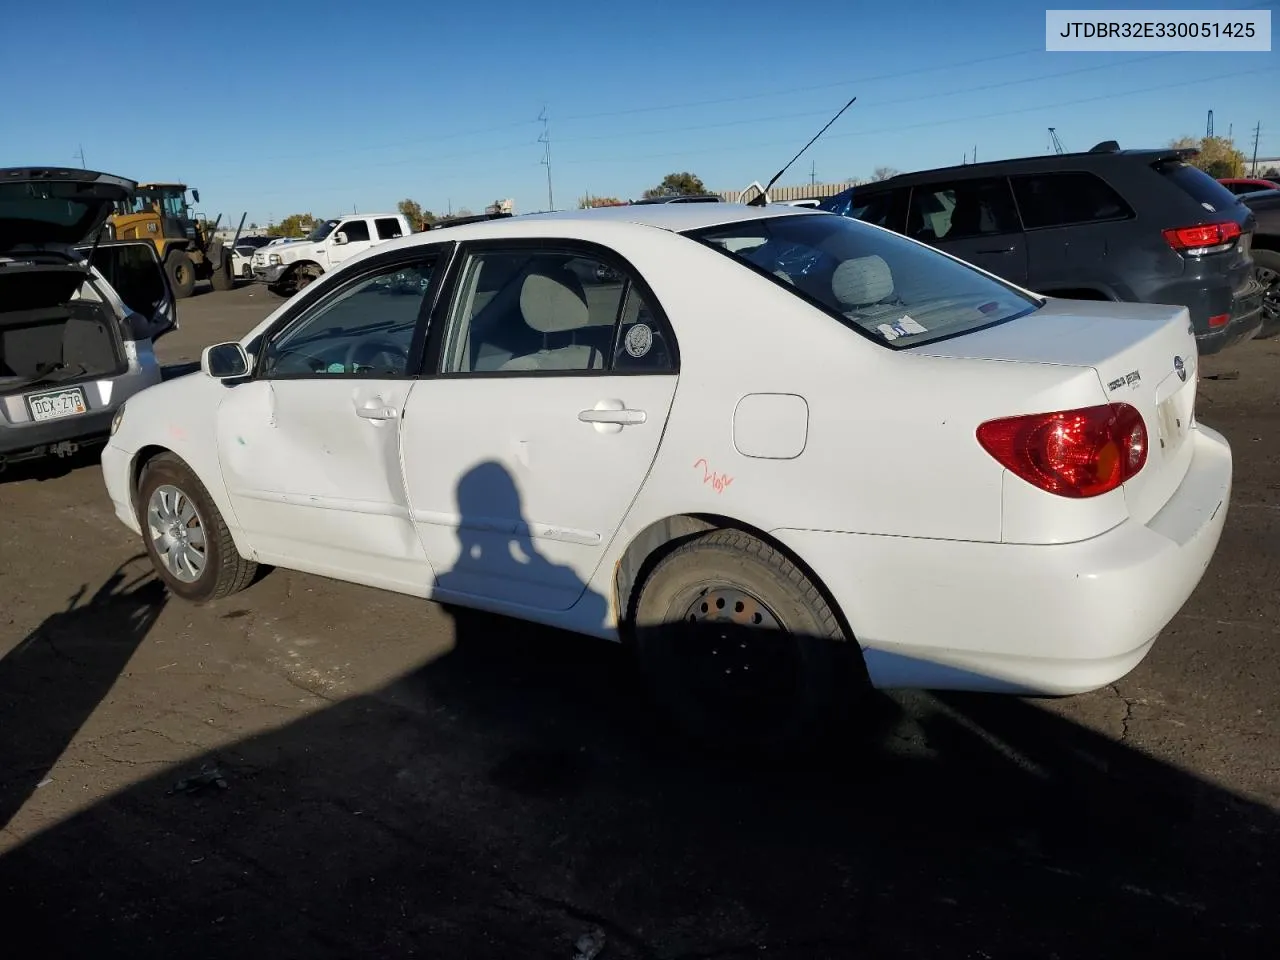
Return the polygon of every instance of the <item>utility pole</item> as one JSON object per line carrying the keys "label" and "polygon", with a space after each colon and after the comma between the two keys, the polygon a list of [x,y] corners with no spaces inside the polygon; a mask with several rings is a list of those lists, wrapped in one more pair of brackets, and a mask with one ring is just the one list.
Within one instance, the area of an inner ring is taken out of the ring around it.
{"label": "utility pole", "polygon": [[551,149],[547,114],[545,104],[538,119],[543,125],[543,131],[539,138],[539,142],[544,144],[544,156],[540,162],[547,167],[548,208],[548,212],[555,212],[552,187]]}
{"label": "utility pole", "polygon": [[810,182],[811,188],[816,185],[816,161],[811,160],[811,169]]}
{"label": "utility pole", "polygon": [[78,149],[78,153],[74,155],[76,158],[80,159],[82,165],[82,169],[86,167],[85,157],[82,145],[80,145]]}
{"label": "utility pole", "polygon": [[1257,176],[1257,156],[1261,125],[1259,121],[1255,126],[1254,135],[1254,139],[1251,168],[1251,176]]}

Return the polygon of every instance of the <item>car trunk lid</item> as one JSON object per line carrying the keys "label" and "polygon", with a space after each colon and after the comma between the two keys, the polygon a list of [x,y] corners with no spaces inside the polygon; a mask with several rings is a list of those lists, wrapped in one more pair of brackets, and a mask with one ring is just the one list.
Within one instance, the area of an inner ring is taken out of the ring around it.
{"label": "car trunk lid", "polygon": [[66,248],[87,240],[97,234],[111,214],[115,203],[131,198],[136,188],[136,182],[106,174],[70,168],[0,168],[0,254],[31,246]]}
{"label": "car trunk lid", "polygon": [[[1198,376],[1198,353],[1189,315],[1185,307],[1049,299],[1043,308],[1019,319],[932,344],[909,349],[907,353],[928,356],[1093,368],[1100,380],[1099,402],[1128,403],[1141,413],[1148,435],[1147,465],[1124,485],[1126,503],[1133,518],[1145,523],[1168,501],[1189,468],[1192,449],[1187,439],[1194,421]],[[1010,411],[1010,415],[1041,411]]]}

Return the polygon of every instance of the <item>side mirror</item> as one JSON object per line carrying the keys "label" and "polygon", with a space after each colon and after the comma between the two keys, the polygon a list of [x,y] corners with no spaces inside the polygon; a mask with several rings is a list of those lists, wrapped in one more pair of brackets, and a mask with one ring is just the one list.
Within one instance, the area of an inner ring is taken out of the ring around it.
{"label": "side mirror", "polygon": [[348,243],[347,235],[343,231],[339,231],[334,234],[333,239],[335,245],[344,245]]}
{"label": "side mirror", "polygon": [[226,342],[207,347],[202,351],[200,363],[201,371],[206,375],[219,380],[232,379],[248,375],[251,369],[250,359],[244,348],[237,342]]}
{"label": "side mirror", "polygon": [[192,188],[192,196],[195,203],[200,203],[200,195],[198,190]]}

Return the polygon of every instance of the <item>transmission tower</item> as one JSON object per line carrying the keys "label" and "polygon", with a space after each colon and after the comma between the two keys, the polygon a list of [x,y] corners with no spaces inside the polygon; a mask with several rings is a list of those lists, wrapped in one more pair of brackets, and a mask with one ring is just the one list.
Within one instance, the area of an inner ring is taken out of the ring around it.
{"label": "transmission tower", "polygon": [[546,166],[547,176],[548,202],[548,212],[554,212],[554,206],[552,184],[551,155],[551,147],[549,133],[549,122],[544,105],[538,119],[543,125],[543,131],[539,138],[538,142],[544,144],[544,156],[540,162]]}
{"label": "transmission tower", "polygon": [[1205,137],[1211,139],[1214,135],[1214,126],[1213,109],[1208,110]]}

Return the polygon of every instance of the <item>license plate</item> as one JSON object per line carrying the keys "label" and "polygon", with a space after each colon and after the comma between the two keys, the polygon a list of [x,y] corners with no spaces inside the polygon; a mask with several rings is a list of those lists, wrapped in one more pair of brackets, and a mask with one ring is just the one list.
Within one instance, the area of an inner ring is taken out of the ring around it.
{"label": "license plate", "polygon": [[44,421],[85,414],[87,407],[82,389],[78,387],[29,395],[26,399],[33,421]]}

